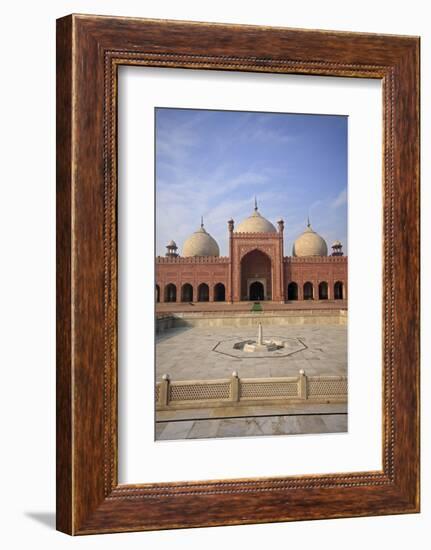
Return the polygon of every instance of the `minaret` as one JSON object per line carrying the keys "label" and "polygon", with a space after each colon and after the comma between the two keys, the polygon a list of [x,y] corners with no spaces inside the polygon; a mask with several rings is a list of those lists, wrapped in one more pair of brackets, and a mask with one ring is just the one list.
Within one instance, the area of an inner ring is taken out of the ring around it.
{"label": "minaret", "polygon": [[342,246],[341,242],[337,240],[337,241],[334,242],[331,247],[333,252],[332,253],[331,255],[334,256],[343,256]]}
{"label": "minaret", "polygon": [[284,267],[284,220],[280,218],[277,222],[278,227],[279,243],[279,268],[280,290],[280,297],[282,304],[285,299],[285,286],[284,282],[285,278]]}
{"label": "minaret", "polygon": [[178,248],[175,242],[175,241],[172,240],[166,245],[167,251],[165,255],[167,257],[169,257],[174,258],[179,256],[178,251],[177,253]]}
{"label": "minaret", "polygon": [[227,290],[229,298],[229,302],[233,304],[233,245],[234,221],[232,218],[228,220],[229,242],[229,275],[228,288]]}
{"label": "minaret", "polygon": [[279,219],[277,222],[278,228],[279,233],[282,234],[284,230],[284,221],[283,219]]}

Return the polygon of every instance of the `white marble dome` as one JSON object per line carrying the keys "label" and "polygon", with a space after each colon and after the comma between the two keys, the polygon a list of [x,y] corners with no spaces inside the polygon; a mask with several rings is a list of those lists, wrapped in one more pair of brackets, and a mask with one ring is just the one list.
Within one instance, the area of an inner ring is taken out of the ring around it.
{"label": "white marble dome", "polygon": [[272,233],[276,232],[276,229],[272,223],[260,214],[258,210],[257,205],[255,205],[254,212],[248,217],[238,224],[238,225],[235,229],[235,233]]}
{"label": "white marble dome", "polygon": [[200,228],[187,238],[183,246],[183,257],[206,256],[219,256],[220,252],[219,247],[216,241],[205,229],[202,223]]}
{"label": "white marble dome", "polygon": [[295,240],[292,251],[292,255],[295,257],[320,256],[327,256],[328,254],[327,244],[323,238],[314,231],[309,223],[308,224],[306,230]]}

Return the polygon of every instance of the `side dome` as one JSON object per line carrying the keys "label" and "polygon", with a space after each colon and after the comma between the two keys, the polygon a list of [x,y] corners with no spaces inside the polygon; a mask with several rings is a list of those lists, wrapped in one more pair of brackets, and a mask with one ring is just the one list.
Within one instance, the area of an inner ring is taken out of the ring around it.
{"label": "side dome", "polygon": [[233,232],[240,233],[273,233],[277,232],[273,224],[259,213],[256,201],[255,202],[254,212],[251,215],[241,222],[238,225]]}
{"label": "side dome", "polygon": [[183,247],[183,257],[206,256],[219,256],[220,252],[219,247],[216,241],[205,229],[202,220],[201,227],[185,240]]}
{"label": "side dome", "polygon": [[292,254],[295,257],[320,256],[328,256],[328,251],[327,244],[324,239],[313,230],[309,222],[308,221],[307,228],[295,241],[293,245]]}

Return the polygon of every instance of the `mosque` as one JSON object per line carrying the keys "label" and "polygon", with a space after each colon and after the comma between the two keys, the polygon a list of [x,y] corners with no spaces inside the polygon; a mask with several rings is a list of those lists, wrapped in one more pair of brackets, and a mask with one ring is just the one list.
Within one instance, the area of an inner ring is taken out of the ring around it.
{"label": "mosque", "polygon": [[332,245],[332,251],[329,256],[326,240],[312,229],[309,220],[303,233],[295,240],[291,256],[284,256],[284,220],[276,221],[277,228],[260,213],[255,199],[254,212],[236,226],[233,218],[227,222],[229,237],[229,256],[221,257],[217,242],[205,228],[202,218],[200,227],[186,239],[179,255],[177,245],[173,240],[168,243],[166,255],[156,257],[156,302],[163,303],[225,302],[229,303],[267,301],[274,303],[288,304],[295,301],[347,301],[347,280],[348,268],[347,257],[343,255],[342,244],[336,240]]}

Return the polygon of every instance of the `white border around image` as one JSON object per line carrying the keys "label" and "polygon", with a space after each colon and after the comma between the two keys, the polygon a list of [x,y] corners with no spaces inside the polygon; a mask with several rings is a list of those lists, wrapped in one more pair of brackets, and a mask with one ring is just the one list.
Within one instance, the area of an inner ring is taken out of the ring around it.
{"label": "white border around image", "polygon": [[[133,67],[120,67],[119,75],[119,342],[119,483],[136,483],[261,477],[377,470],[382,468],[382,157],[382,84],[377,80],[286,75]],[[348,248],[349,252],[348,355],[348,433],[194,440],[154,441],[154,110],[155,106],[166,107],[348,115]]]}

